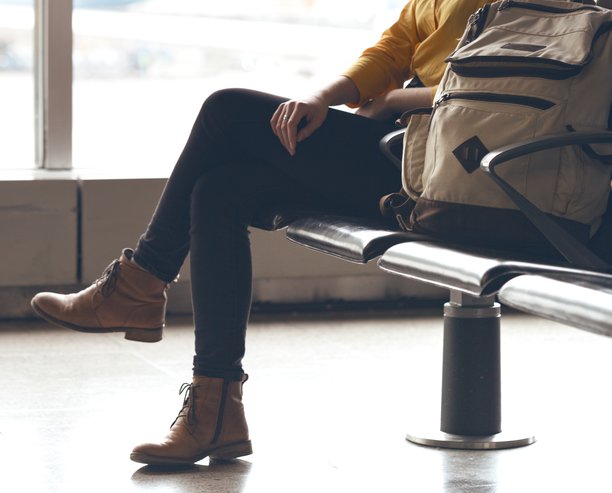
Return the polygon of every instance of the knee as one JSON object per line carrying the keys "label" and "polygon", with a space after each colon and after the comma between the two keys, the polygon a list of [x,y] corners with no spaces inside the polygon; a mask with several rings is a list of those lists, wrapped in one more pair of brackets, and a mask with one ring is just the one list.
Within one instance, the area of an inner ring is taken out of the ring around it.
{"label": "knee", "polygon": [[221,116],[226,115],[229,110],[236,104],[235,102],[239,97],[239,96],[242,91],[239,89],[222,89],[213,93],[207,97],[202,106],[202,112],[208,115],[216,115]]}
{"label": "knee", "polygon": [[247,119],[251,121],[258,118],[268,119],[284,98],[269,94],[248,89],[230,88],[219,90],[213,93],[204,101],[200,114],[218,121],[232,122]]}
{"label": "knee", "polygon": [[242,118],[245,113],[245,90],[241,89],[224,89],[212,93],[203,103],[198,116],[197,123],[200,127],[208,129],[212,132],[221,132],[217,135],[223,135],[228,132],[230,132],[233,125]]}
{"label": "knee", "polygon": [[192,232],[202,229],[217,228],[232,225],[245,225],[249,222],[253,207],[249,205],[251,195],[240,185],[243,181],[241,176],[238,176],[232,167],[221,167],[204,174],[198,179],[194,187],[191,197],[191,220]]}

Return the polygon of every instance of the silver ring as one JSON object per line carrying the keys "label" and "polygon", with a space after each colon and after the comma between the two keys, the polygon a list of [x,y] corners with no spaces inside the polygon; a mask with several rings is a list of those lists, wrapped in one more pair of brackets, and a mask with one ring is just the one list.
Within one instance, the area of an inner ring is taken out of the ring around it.
{"label": "silver ring", "polygon": [[285,114],[285,115],[282,116],[282,120],[285,121],[289,119],[289,116]]}

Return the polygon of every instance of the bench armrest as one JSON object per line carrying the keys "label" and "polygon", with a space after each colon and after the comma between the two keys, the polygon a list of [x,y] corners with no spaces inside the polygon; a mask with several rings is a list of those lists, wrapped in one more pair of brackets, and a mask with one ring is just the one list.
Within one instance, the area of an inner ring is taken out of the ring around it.
{"label": "bench armrest", "polygon": [[505,146],[487,154],[481,161],[481,167],[505,193],[557,250],[571,263],[579,267],[597,270],[609,270],[608,264],[592,252],[548,216],[541,211],[531,202],[511,186],[497,174],[496,169],[499,165],[516,158],[544,150],[571,145],[580,145],[600,143],[612,143],[612,132],[601,132],[597,133],[583,132],[574,132],[547,136]]}
{"label": "bench armrest", "polygon": [[399,154],[393,151],[397,144],[403,142],[405,131],[404,127],[386,135],[379,141],[379,147],[381,151],[397,168],[401,170],[402,168],[401,151]]}

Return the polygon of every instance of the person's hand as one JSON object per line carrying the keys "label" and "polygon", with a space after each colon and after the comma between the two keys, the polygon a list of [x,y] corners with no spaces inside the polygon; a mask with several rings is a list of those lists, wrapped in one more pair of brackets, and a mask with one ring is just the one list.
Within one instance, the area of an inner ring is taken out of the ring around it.
{"label": "person's hand", "polygon": [[307,138],[322,125],[327,116],[329,108],[324,100],[313,95],[312,97],[304,99],[289,100],[279,105],[272,117],[270,122],[273,132],[279,139],[281,143],[293,157],[296,151],[297,144]]}

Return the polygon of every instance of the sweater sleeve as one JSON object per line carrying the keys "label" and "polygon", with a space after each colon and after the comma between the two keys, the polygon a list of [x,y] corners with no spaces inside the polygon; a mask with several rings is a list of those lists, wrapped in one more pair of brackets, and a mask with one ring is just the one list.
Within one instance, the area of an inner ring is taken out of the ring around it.
{"label": "sweater sleeve", "polygon": [[399,20],[383,33],[379,41],[373,47],[366,49],[359,58],[343,75],[351,79],[358,88],[360,95],[359,102],[350,106],[357,107],[362,105],[366,102],[390,91],[401,87],[405,81],[412,77],[412,59],[415,50],[418,45],[416,17],[416,6],[420,0],[412,0],[402,10]]}

